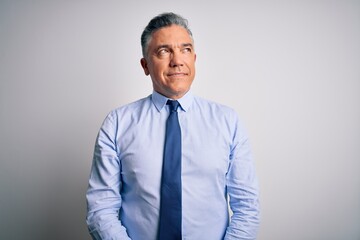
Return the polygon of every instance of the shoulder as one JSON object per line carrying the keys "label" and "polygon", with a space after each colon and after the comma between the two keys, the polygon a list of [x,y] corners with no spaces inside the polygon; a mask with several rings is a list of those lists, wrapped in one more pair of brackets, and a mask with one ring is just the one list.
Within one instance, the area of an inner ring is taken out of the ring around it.
{"label": "shoulder", "polygon": [[194,96],[194,107],[200,109],[202,110],[200,111],[205,111],[211,114],[213,114],[219,117],[219,116],[223,116],[229,118],[237,118],[237,114],[235,110],[232,107],[207,99],[198,96]]}
{"label": "shoulder", "polygon": [[112,110],[108,113],[107,118],[113,119],[117,119],[120,117],[130,116],[133,114],[135,114],[141,109],[145,106],[150,106],[151,100],[151,95],[144,98],[128,103]]}
{"label": "shoulder", "polygon": [[130,126],[139,119],[139,115],[140,116],[142,111],[148,106],[150,107],[151,101],[151,97],[149,96],[144,98],[143,98],[130,103],[128,103],[112,110],[108,113],[103,121],[101,128],[103,130],[111,131],[111,132],[115,131],[115,132],[120,128],[126,128]]}
{"label": "shoulder", "polygon": [[203,116],[206,120],[211,122],[212,126],[220,128],[224,131],[228,130],[230,135],[234,137],[243,138],[245,139],[247,135],[243,121],[240,118],[238,114],[235,109],[229,106],[210,100],[201,97],[195,96],[194,99],[193,110],[197,112]]}

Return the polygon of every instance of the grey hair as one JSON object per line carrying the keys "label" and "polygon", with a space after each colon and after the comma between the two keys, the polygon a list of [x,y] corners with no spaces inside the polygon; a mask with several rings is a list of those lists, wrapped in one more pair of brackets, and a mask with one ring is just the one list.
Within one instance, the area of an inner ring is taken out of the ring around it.
{"label": "grey hair", "polygon": [[145,56],[146,58],[148,45],[154,32],[164,27],[167,27],[171,25],[177,25],[182,27],[186,29],[192,39],[192,33],[190,29],[188,27],[188,21],[184,18],[179,15],[178,15],[174,13],[170,12],[168,13],[164,13],[157,16],[152,19],[145,28],[141,35],[141,39],[142,53],[144,58]]}

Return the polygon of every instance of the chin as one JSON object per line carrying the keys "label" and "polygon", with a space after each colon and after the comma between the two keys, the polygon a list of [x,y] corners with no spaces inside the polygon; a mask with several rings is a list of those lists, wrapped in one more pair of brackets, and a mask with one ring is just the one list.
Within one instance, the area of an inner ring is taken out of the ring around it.
{"label": "chin", "polygon": [[188,89],[184,90],[181,90],[174,92],[174,95],[179,97],[180,98],[184,95],[190,90]]}

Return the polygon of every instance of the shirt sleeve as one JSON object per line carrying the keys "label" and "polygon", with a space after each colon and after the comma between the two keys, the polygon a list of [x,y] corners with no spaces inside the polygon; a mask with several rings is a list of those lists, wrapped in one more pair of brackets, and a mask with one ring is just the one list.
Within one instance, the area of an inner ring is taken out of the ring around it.
{"label": "shirt sleeve", "polygon": [[120,174],[121,164],[118,156],[116,144],[116,131],[117,127],[116,122],[110,113],[105,120],[98,134],[95,146],[92,166],[89,180],[89,184],[86,196],[88,209],[87,210],[87,223],[89,232],[93,239],[100,240],[126,240],[130,239],[127,234],[126,229],[119,219],[119,214],[122,202],[120,192],[121,186],[122,184]]}
{"label": "shirt sleeve", "polygon": [[244,129],[236,116],[236,126],[233,138],[233,144],[231,148],[229,169],[227,175],[227,189],[229,196],[230,209],[232,210],[233,214],[225,235],[225,240],[245,239],[248,240],[256,238],[260,220],[259,213],[258,184],[255,171],[255,167],[252,158],[249,141]]}

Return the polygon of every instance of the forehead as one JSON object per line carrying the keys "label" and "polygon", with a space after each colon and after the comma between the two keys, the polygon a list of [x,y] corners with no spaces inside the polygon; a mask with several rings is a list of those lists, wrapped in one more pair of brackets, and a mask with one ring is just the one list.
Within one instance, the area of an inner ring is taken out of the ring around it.
{"label": "forehead", "polygon": [[172,25],[170,26],[161,28],[153,33],[149,45],[159,45],[163,44],[174,45],[186,43],[193,43],[192,39],[190,35],[186,29],[180,26],[176,25]]}

